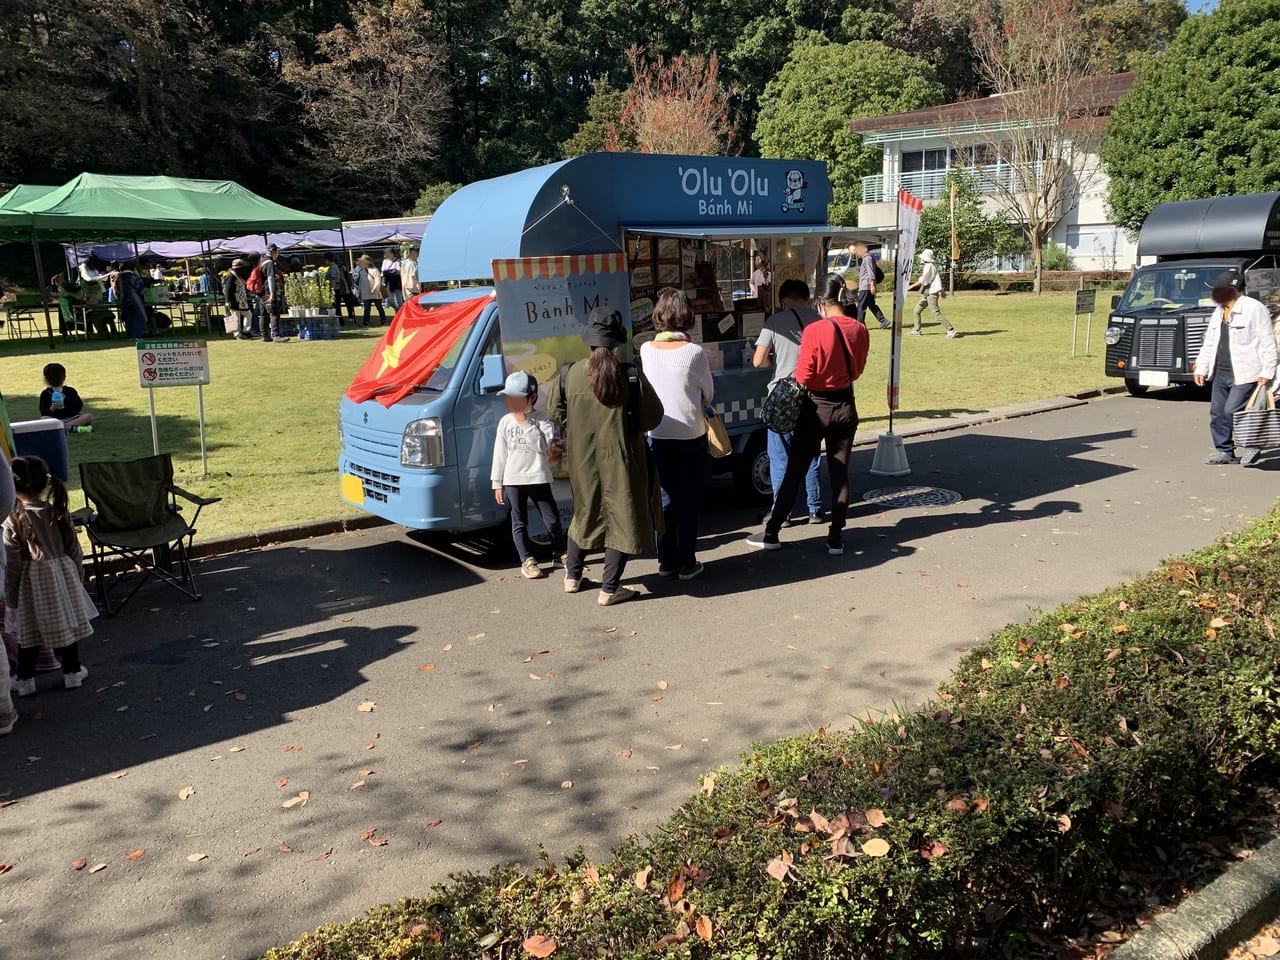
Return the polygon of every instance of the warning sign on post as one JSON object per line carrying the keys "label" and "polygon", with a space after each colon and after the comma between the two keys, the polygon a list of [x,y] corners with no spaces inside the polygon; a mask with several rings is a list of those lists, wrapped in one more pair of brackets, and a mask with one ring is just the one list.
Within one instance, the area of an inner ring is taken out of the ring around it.
{"label": "warning sign on post", "polygon": [[140,385],[144,388],[199,386],[210,384],[210,372],[207,341],[174,342],[170,341],[138,341],[137,352]]}

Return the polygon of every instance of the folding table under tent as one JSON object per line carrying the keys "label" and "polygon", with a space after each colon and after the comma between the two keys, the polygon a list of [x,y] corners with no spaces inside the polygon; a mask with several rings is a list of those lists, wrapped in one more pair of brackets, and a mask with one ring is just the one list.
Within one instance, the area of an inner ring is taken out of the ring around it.
{"label": "folding table under tent", "polygon": [[[155,176],[128,176],[84,173],[56,189],[22,184],[0,199],[0,242],[31,241],[35,250],[38,276],[42,291],[46,283],[38,241],[65,243],[127,241],[208,241],[231,236],[264,235],[272,231],[301,233],[316,230],[342,230],[341,219],[312,214],[269,201],[234,182]],[[51,349],[55,346],[50,313],[46,304],[45,319]]]}

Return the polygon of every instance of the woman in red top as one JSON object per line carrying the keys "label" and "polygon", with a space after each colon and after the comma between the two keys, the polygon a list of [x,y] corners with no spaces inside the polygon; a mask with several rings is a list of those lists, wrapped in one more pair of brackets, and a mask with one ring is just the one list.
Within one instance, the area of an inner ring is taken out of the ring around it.
{"label": "woman in red top", "polygon": [[846,313],[839,300],[845,281],[837,274],[827,276],[816,302],[823,319],[804,326],[795,375],[798,382],[807,392],[797,421],[785,473],[763,532],[747,538],[748,547],[773,551],[781,547],[778,535],[784,520],[788,518],[808,466],[825,440],[833,504],[826,544],[829,555],[838,556],[844,553],[842,532],[846,521],[849,499],[849,459],[858,420],[852,383],[861,375],[867,359],[869,339],[866,325]]}

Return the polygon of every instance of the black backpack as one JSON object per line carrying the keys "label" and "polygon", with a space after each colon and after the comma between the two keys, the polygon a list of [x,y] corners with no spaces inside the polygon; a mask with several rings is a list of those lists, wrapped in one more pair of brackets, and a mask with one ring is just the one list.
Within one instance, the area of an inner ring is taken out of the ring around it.
{"label": "black backpack", "polygon": [[877,285],[883,282],[885,278],[885,274],[878,261],[873,259],[874,281]]}

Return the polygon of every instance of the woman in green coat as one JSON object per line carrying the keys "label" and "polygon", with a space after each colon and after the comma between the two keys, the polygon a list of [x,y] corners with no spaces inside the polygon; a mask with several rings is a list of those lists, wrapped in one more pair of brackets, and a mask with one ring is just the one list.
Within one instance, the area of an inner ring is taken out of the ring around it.
{"label": "woman in green coat", "polygon": [[661,422],[664,408],[638,367],[618,361],[615,351],[626,344],[627,334],[619,312],[597,307],[591,314],[582,338],[592,352],[588,359],[573,364],[551,384],[547,406],[553,420],[566,430],[567,459],[575,511],[569,528],[565,591],[574,594],[581,588],[585,553],[603,548],[606,556],[598,603],[604,607],[635,598],[636,591],[619,586],[627,558],[652,551],[662,520],[659,483],[644,434]]}

